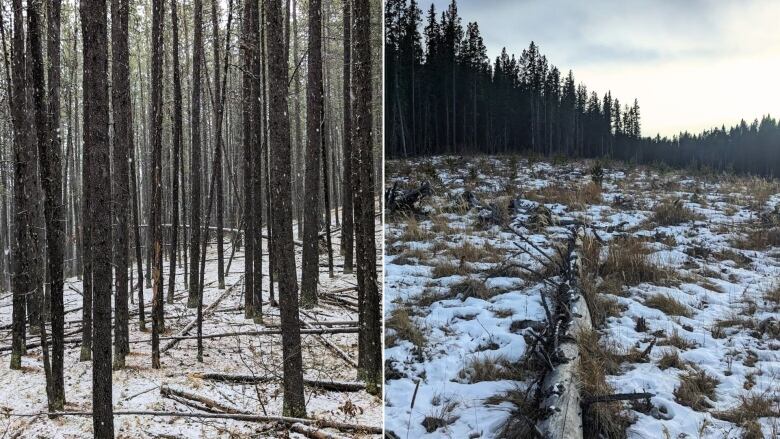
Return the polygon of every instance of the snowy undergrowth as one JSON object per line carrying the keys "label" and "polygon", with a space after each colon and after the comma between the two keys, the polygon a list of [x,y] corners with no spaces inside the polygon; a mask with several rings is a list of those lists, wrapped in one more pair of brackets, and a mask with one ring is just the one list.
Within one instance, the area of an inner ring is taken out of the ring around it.
{"label": "snowy undergrowth", "polygon": [[[386,227],[386,427],[400,437],[498,437],[510,417],[520,409],[512,403],[527,390],[534,377],[521,367],[530,340],[525,337],[544,317],[540,277],[529,272],[546,270],[539,260],[517,250],[528,246],[506,228],[508,223],[549,255],[569,231],[560,224],[579,220],[587,225],[588,241],[596,244],[594,260],[586,265],[591,311],[598,307],[597,331],[608,393],[651,392],[651,405],[619,403],[630,426],[622,428],[628,438],[703,438],[776,437],[780,428],[780,302],[780,214],[777,182],[741,177],[704,175],[612,163],[602,164],[603,179],[594,178],[594,162],[553,163],[506,157],[461,158],[439,157],[388,164],[386,184],[410,188],[429,180],[435,193],[423,202],[420,213],[389,215]],[[463,201],[466,190],[499,209],[469,208]]]}
{"label": "snowy undergrowth", "polygon": [[[115,410],[131,410],[197,412],[197,410],[161,396],[159,386],[164,385],[202,395],[229,407],[260,415],[282,415],[281,364],[281,341],[279,335],[257,336],[234,336],[204,340],[204,363],[198,363],[196,357],[196,340],[184,340],[161,356],[162,369],[151,369],[150,332],[139,332],[138,317],[131,315],[130,340],[147,340],[142,343],[132,343],[126,369],[113,371],[113,401]],[[31,413],[47,410],[40,349],[30,349],[24,358],[22,371],[8,370],[9,352],[0,352],[0,432],[14,433],[16,437],[91,438],[92,422],[90,417],[30,418],[6,417],[2,412]],[[133,438],[158,437],[304,437],[296,433],[287,432],[283,425],[272,423],[251,423],[233,420],[186,418],[162,418],[147,416],[117,416],[114,421],[117,437]],[[212,315],[204,319],[203,335],[279,328],[279,308],[269,306],[268,278],[264,275],[263,292],[263,324],[256,324],[244,318],[243,305],[243,249],[237,251],[226,277],[226,287],[236,286],[220,303]],[[321,419],[380,427],[382,420],[382,404],[380,399],[365,392],[341,392],[324,390],[306,386],[307,416]],[[356,370],[321,343],[316,335],[302,335],[305,378],[317,380],[356,381]],[[79,362],[80,345],[68,344],[65,351],[65,377],[66,411],[90,411],[92,382],[91,362]],[[194,318],[194,309],[186,309],[187,296],[182,268],[177,276],[175,305],[165,304],[166,335],[175,335]],[[339,232],[333,234],[335,278],[328,278],[327,254],[321,255],[320,291],[332,291],[356,286],[355,276],[342,274],[343,257],[339,255]],[[357,311],[332,303],[321,303],[301,316],[302,321],[357,321]],[[225,291],[216,286],[216,249],[209,248],[205,276],[204,309]],[[201,372],[278,377],[264,384],[241,384],[204,380],[196,375]],[[357,334],[326,334],[322,336],[348,354],[353,360],[357,360]],[[66,281],[65,311],[81,308],[81,281],[73,278]],[[11,297],[0,299],[0,325],[11,323]],[[81,311],[66,314],[66,333],[80,328]],[[151,308],[151,288],[144,291],[147,320]],[[10,329],[0,332],[0,344],[10,346]],[[355,290],[338,293],[342,298],[356,302]],[[297,263],[300,271],[300,247],[296,246]],[[266,252],[263,264],[267,274],[268,256]],[[166,260],[165,276],[166,290],[168,269]],[[130,304],[131,314],[138,306]],[[227,244],[226,258],[231,254]],[[268,243],[263,240],[264,251]]]}

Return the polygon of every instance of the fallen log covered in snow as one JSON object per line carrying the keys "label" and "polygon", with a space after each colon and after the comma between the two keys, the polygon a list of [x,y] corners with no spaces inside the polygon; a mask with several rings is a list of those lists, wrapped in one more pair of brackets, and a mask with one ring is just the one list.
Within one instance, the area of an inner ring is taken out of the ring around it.
{"label": "fallen log covered in snow", "polygon": [[[217,373],[194,373],[190,375],[191,377],[209,380],[249,384],[257,384],[281,380],[281,377],[271,376],[243,375],[236,375]],[[322,380],[304,379],[304,384],[311,387],[320,388],[326,390],[350,392],[360,391],[366,388],[365,383],[359,382],[345,382]]]}

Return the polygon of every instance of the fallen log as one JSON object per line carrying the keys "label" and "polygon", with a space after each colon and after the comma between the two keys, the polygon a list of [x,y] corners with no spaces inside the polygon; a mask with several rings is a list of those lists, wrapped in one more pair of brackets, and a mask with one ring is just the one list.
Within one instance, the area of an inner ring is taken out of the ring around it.
{"label": "fallen log", "polygon": [[[216,373],[193,373],[189,375],[195,378],[210,380],[247,384],[258,384],[281,380],[281,377],[269,376],[235,375]],[[346,382],[323,380],[304,379],[304,384],[311,387],[320,388],[326,390],[350,392],[360,391],[365,389],[365,383],[359,382]]]}
{"label": "fallen log", "polygon": [[[250,422],[276,422],[290,425],[297,423],[308,425],[316,425],[321,427],[332,428],[340,430],[362,432],[370,434],[382,434],[382,427],[344,423],[335,421],[277,416],[272,416],[245,414],[213,413],[192,413],[157,411],[129,410],[114,410],[113,416],[145,416],[194,418],[213,419],[225,419],[240,420]],[[30,413],[3,413],[4,416],[17,417],[65,416],[80,416],[93,417],[93,412],[89,411],[77,412],[79,411],[45,412]]]}
{"label": "fallen log", "polygon": [[312,439],[349,439],[344,436],[329,432],[313,427],[309,426],[299,423],[295,423],[290,426],[290,430],[301,434]]}
{"label": "fallen log", "polygon": [[[209,339],[239,336],[282,335],[282,329],[274,329],[271,330],[238,331],[234,332],[211,334],[206,334],[202,335],[202,339]],[[317,335],[326,334],[341,334],[358,333],[360,328],[354,327],[347,327],[343,328],[325,328],[301,329],[300,332],[302,335],[311,334]],[[197,336],[172,336],[160,337],[160,340],[169,340],[176,341],[193,339],[197,339]],[[132,343],[137,343],[150,342],[150,339],[129,341]]]}
{"label": "fallen log", "polygon": [[222,404],[209,398],[186,391],[172,388],[166,385],[162,385],[160,389],[161,396],[168,397],[173,396],[189,400],[196,401],[210,410],[208,411],[215,411],[223,413],[236,414],[248,414],[248,413]]}
{"label": "fallen log", "polygon": [[[204,319],[213,311],[220,302],[223,299],[229,295],[244,279],[243,274],[240,279],[229,288],[228,288],[213,302],[209,306],[203,310],[202,314]],[[177,338],[161,337],[161,339],[171,339],[160,351],[164,353],[176,345],[182,338]],[[185,336],[197,325],[197,316],[183,329],[179,332],[178,336]]]}
{"label": "fallen log", "polygon": [[[358,366],[357,362],[353,360],[350,356],[343,351],[334,344],[320,336],[319,335],[318,339],[321,343],[335,353],[341,358],[353,367],[357,368]],[[305,312],[306,311],[301,310],[300,313],[309,318],[314,319],[310,314]],[[307,322],[303,322],[306,328],[312,328]],[[360,328],[354,328],[358,330]]]}

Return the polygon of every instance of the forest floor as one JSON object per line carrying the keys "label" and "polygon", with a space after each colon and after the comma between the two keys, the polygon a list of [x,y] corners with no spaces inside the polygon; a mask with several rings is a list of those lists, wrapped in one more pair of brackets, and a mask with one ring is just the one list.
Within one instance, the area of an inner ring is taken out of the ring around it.
{"label": "forest floor", "polygon": [[[151,369],[151,288],[144,288],[148,331],[139,331],[137,304],[131,304],[130,347],[126,368],[113,371],[113,410],[171,411],[193,413],[203,412],[161,394],[161,386],[193,393],[215,401],[223,406],[256,415],[280,416],[282,412],[281,364],[281,340],[279,335],[231,336],[204,340],[204,363],[197,362],[196,339],[183,340],[161,355],[162,368]],[[31,348],[22,360],[23,370],[9,370],[10,351],[0,351],[0,437],[39,438],[91,438],[92,421],[90,417],[67,416],[56,418],[7,416],[6,413],[38,413],[46,410],[45,387],[40,348]],[[279,423],[185,417],[127,416],[115,416],[115,431],[118,438],[269,437],[304,438]],[[244,248],[237,251],[225,279],[226,290],[217,289],[216,248],[209,246],[205,276],[204,309],[225,294],[212,313],[204,314],[203,335],[279,328],[279,307],[270,307],[268,277],[263,277],[263,324],[256,324],[244,318],[243,303]],[[320,299],[318,307],[300,312],[302,321],[321,327],[316,322],[342,322],[334,328],[354,327],[346,321],[357,323],[357,310],[344,302],[334,301],[333,297],[357,304],[355,274],[342,274],[343,258],[339,253],[340,231],[333,234],[335,277],[328,278],[327,251],[320,257]],[[312,418],[382,428],[382,401],[364,391],[332,391],[306,385],[307,415]],[[357,333],[302,334],[304,378],[323,381],[356,382],[356,368],[326,346],[324,340],[336,346],[353,362],[357,362]],[[66,411],[91,411],[92,362],[79,362],[80,342],[65,345],[65,377]],[[164,304],[166,330],[163,336],[177,335],[195,316],[196,310],[186,308],[187,296],[182,268],[177,272],[175,304]],[[66,333],[80,340],[81,281],[71,277],[65,284]],[[243,384],[202,379],[201,372],[272,377],[270,381],[260,384]],[[5,292],[0,297],[0,327],[11,323],[11,296]],[[0,330],[0,345],[10,345],[10,329]],[[268,270],[268,241],[263,239],[264,273]],[[300,280],[301,247],[296,245],[296,259]],[[340,433],[346,437],[379,437],[360,433]],[[377,221],[377,244],[381,243],[381,224]],[[164,279],[167,291],[168,267],[165,261]],[[226,244],[226,264],[231,251],[229,240]],[[162,339],[161,348],[170,341]],[[188,335],[197,335],[194,327]]]}
{"label": "forest floor", "polygon": [[[546,373],[539,355],[531,353],[537,335],[544,332],[547,306],[561,274],[556,265],[577,224],[585,232],[578,249],[582,264],[579,283],[592,317],[594,330],[574,334],[581,353],[577,374],[584,397],[649,391],[649,400],[592,404],[584,416],[585,437],[664,438],[767,438],[780,436],[780,185],[777,181],[644,167],[605,162],[596,167],[593,161],[543,161],[504,156],[500,157],[441,157],[389,162],[386,168],[386,188],[413,189],[428,181],[433,191],[413,211],[387,213],[385,273],[386,363],[386,428],[400,438],[440,437],[461,438],[530,437],[529,427],[558,407],[541,407],[539,375]],[[594,183],[597,167],[603,170],[603,183]]]}

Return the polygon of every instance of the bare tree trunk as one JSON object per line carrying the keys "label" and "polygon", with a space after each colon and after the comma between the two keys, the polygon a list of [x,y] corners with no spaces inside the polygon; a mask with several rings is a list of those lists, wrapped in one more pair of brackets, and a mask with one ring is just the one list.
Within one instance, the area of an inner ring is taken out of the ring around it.
{"label": "bare tree trunk", "polygon": [[359,312],[359,324],[363,340],[359,354],[361,358],[358,372],[360,377],[367,383],[367,391],[373,394],[381,393],[382,366],[381,319],[380,307],[381,303],[377,280],[374,214],[374,184],[373,149],[371,129],[372,125],[371,45],[370,36],[370,16],[368,0],[353,0],[354,24],[354,38],[353,43],[355,63],[353,85],[355,126],[354,127],[354,145],[360,155],[360,229],[362,245],[360,250],[363,254],[358,266],[358,276],[363,279],[363,292]]}
{"label": "bare tree trunk", "polygon": [[276,0],[265,0],[266,20],[265,24],[268,31],[269,94],[270,122],[270,134],[275,151],[271,156],[273,160],[273,194],[271,198],[274,205],[273,245],[278,262],[280,310],[281,317],[284,383],[283,416],[305,417],[305,401],[303,391],[302,361],[299,314],[295,271],[294,246],[292,231],[290,144],[290,126],[287,97],[288,93],[288,70],[285,55],[282,27],[283,19],[280,2]]}
{"label": "bare tree trunk", "polygon": [[40,155],[46,201],[45,205],[46,219],[48,262],[47,271],[51,280],[50,289],[50,303],[52,334],[51,393],[50,409],[61,410],[65,403],[64,386],[64,324],[63,279],[65,234],[64,229],[65,222],[62,189],[61,143],[59,134],[60,118],[60,14],[61,4],[60,0],[54,0],[49,3],[48,16],[48,38],[47,51],[49,62],[48,79],[49,87],[47,148]]}
{"label": "bare tree trunk", "polygon": [[202,44],[202,29],[203,25],[202,12],[202,0],[194,0],[194,9],[193,13],[194,21],[192,92],[191,117],[191,146],[190,178],[191,208],[190,233],[190,275],[188,307],[192,308],[198,306],[200,290],[199,277],[201,218],[201,189],[200,174],[202,174],[200,152],[202,147],[201,142],[200,122],[201,110],[201,71],[203,51]]}
{"label": "bare tree trunk", "polygon": [[93,432],[96,438],[113,438],[111,346],[111,292],[112,288],[111,197],[109,130],[109,114],[107,48],[107,9],[105,0],[82,0],[80,4],[83,38],[90,43],[84,45],[83,85],[84,95],[84,128],[84,148],[92,158],[90,171],[92,182],[92,200],[89,204],[93,236],[91,240],[92,256],[92,282],[94,302],[93,390]]}
{"label": "bare tree trunk", "polygon": [[159,347],[159,334],[163,329],[163,282],[162,265],[163,261],[162,248],[162,184],[161,180],[162,172],[162,96],[163,92],[162,77],[163,29],[164,5],[163,0],[152,0],[152,84],[151,88],[152,114],[151,126],[152,132],[152,173],[151,177],[152,195],[150,216],[151,244],[153,249],[152,266],[152,368],[160,368]]}
{"label": "bare tree trunk", "polygon": [[323,103],[321,23],[321,0],[309,0],[309,17],[307,99],[307,136],[305,178],[305,205],[302,268],[301,295],[301,307],[306,308],[313,307],[317,302],[317,286],[319,278],[319,246],[318,238],[320,222],[320,196],[321,192],[320,179],[320,166],[322,146],[322,132],[323,124],[322,115]]}
{"label": "bare tree trunk", "polygon": [[114,255],[115,275],[115,325],[114,368],[124,368],[125,358],[129,351],[128,271],[129,259],[128,255],[129,251],[127,236],[129,229],[128,215],[130,194],[128,168],[128,153],[132,147],[132,114],[130,94],[128,31],[129,19],[129,0],[111,0],[112,66],[112,108],[114,116],[114,146],[113,155],[114,177],[114,205],[116,218]]}
{"label": "bare tree trunk", "polygon": [[351,124],[352,120],[350,84],[351,78],[351,0],[343,3],[343,27],[344,37],[343,44],[344,56],[343,79],[343,131],[342,135],[343,145],[343,173],[342,188],[343,196],[342,227],[341,244],[344,256],[344,273],[349,274],[353,272],[353,248],[354,236],[352,180],[353,180],[352,159],[352,141]]}
{"label": "bare tree trunk", "polygon": [[[254,44],[252,55],[252,78],[253,84],[251,100],[252,104],[251,109],[256,126],[252,133],[252,188],[253,200],[251,213],[254,243],[252,256],[254,277],[253,302],[255,307],[253,319],[257,322],[262,322],[262,268],[263,264],[262,245],[263,210],[262,205],[263,147],[262,143],[265,136],[266,122],[263,111],[265,102],[260,100],[265,97],[262,91],[265,83],[262,79],[264,75],[262,59],[264,43],[263,36],[260,32],[260,13],[258,5],[254,4],[252,16],[252,32]],[[250,228],[250,223],[246,223],[246,227]]]}
{"label": "bare tree trunk", "polygon": [[178,177],[180,165],[180,159],[182,140],[182,97],[179,58],[179,37],[177,7],[177,0],[171,0],[171,15],[173,38],[173,92],[174,96],[173,133],[173,166],[172,171],[171,242],[169,269],[169,279],[167,301],[172,305],[174,298],[176,267],[177,263],[179,208],[179,181]]}
{"label": "bare tree trunk", "polygon": [[[244,154],[243,158],[244,196],[245,252],[245,268],[244,295],[245,319],[253,318],[256,312],[254,299],[255,295],[254,256],[255,235],[257,231],[254,226],[254,210],[255,197],[259,198],[259,194],[253,194],[253,155],[255,135],[254,130],[256,123],[254,110],[255,90],[255,80],[252,76],[254,72],[256,35],[254,31],[254,27],[257,3],[253,1],[246,1],[244,5],[242,53],[243,57],[243,71],[242,86],[243,146]],[[256,287],[261,290],[261,284]]]}
{"label": "bare tree trunk", "polygon": [[222,171],[222,119],[223,115],[222,90],[220,83],[219,31],[218,22],[218,2],[212,0],[212,16],[213,38],[214,66],[214,106],[213,104],[215,134],[214,139],[216,145],[215,152],[216,190],[217,246],[218,284],[219,289],[225,289],[224,252],[224,236],[223,232],[224,222],[224,197]]}

